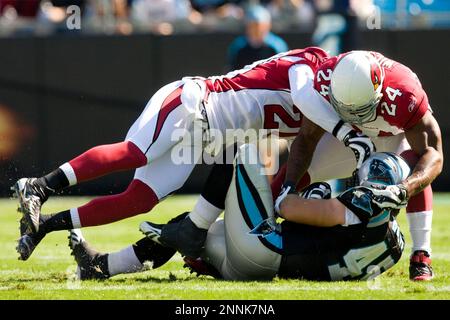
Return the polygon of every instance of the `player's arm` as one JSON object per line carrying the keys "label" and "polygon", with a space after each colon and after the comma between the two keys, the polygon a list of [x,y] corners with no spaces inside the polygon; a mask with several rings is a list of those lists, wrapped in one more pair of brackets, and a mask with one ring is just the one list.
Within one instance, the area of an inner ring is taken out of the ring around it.
{"label": "player's arm", "polygon": [[294,195],[285,195],[281,202],[275,204],[276,211],[285,219],[293,222],[322,227],[329,227],[339,225],[346,226],[361,223],[368,223],[373,218],[384,212],[384,205],[395,203],[397,199],[391,198],[389,193],[383,190],[360,186],[351,188],[343,192],[336,198],[330,199],[331,193],[331,189],[327,183],[315,183],[307,187],[301,197]]}
{"label": "player's arm", "polygon": [[286,220],[298,223],[321,227],[328,227],[345,224],[346,220],[345,218],[346,208],[341,202],[336,199],[305,199],[296,195],[288,195],[283,201],[280,206],[280,215]]}
{"label": "player's arm", "polygon": [[311,163],[314,152],[319,141],[325,132],[323,129],[304,116],[302,120],[301,130],[291,145],[290,152],[288,157],[285,181],[296,185],[300,178],[305,174]]}
{"label": "player's arm", "polygon": [[287,170],[285,184],[295,186],[298,181],[305,173],[310,164],[315,149],[318,142],[326,131],[331,133],[339,140],[352,149],[355,154],[358,168],[375,148],[373,144],[369,138],[359,134],[341,120],[329,104],[314,88],[314,74],[311,68],[306,65],[295,65],[289,69],[289,78],[291,89],[292,100],[302,113],[303,119],[300,132],[292,144],[287,164]]}
{"label": "player's arm", "polygon": [[414,168],[413,172],[403,183],[408,193],[408,197],[414,196],[422,191],[427,186],[441,173],[443,165],[443,157],[441,132],[438,123],[430,111],[427,111],[420,121],[411,128],[405,131],[406,137],[412,149],[419,157],[419,159]]}

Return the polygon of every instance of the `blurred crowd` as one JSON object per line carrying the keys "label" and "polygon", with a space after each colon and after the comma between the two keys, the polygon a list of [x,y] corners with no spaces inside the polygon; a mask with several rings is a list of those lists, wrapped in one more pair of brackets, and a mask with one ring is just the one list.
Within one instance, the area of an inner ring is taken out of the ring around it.
{"label": "blurred crowd", "polygon": [[[374,11],[373,0],[0,0],[0,35],[11,34],[43,34],[74,31],[94,33],[129,34],[139,32],[149,32],[164,35],[176,33],[235,31],[240,32],[245,24],[245,11],[248,6],[260,5],[269,11],[272,21],[272,27],[275,32],[285,32],[312,31],[317,25],[317,17],[325,13],[333,13],[365,17]],[[81,21],[78,28],[67,29],[68,18]]]}
{"label": "blurred crowd", "polygon": [[[169,35],[177,33],[212,32],[241,32],[245,23],[245,13],[247,6],[260,5],[269,11],[274,32],[288,32],[311,31],[323,28],[340,30],[348,24],[357,23],[361,27],[368,28],[368,22],[377,28],[428,27],[450,27],[450,1],[446,0],[0,0],[0,36],[23,34],[42,34],[72,32],[122,34],[149,32],[162,35]],[[72,24],[73,28],[67,28],[68,19],[76,23]],[[318,30],[316,36],[320,38],[324,35]]]}

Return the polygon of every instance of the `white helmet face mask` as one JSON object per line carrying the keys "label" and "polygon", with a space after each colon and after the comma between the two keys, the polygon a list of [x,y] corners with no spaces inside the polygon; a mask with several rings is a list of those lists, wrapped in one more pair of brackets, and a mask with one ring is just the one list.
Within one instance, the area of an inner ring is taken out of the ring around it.
{"label": "white helmet face mask", "polygon": [[373,187],[399,184],[409,176],[412,171],[406,161],[401,157],[393,153],[385,152],[379,152],[377,153],[373,153],[362,165],[358,172],[358,176],[361,186]]}
{"label": "white helmet face mask", "polygon": [[377,118],[377,107],[382,97],[382,88],[384,77],[384,71],[378,62],[370,53],[362,51],[352,51],[340,59],[336,65],[332,74],[329,93],[331,104],[343,121],[353,124],[361,124],[373,121]]}

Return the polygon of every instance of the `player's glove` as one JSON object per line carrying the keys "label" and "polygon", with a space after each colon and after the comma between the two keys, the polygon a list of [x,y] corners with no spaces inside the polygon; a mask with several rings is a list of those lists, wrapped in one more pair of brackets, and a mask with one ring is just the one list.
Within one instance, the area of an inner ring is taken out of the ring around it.
{"label": "player's glove", "polygon": [[281,191],[278,197],[275,202],[274,209],[275,207],[275,211],[279,216],[280,214],[280,207],[281,203],[285,198],[287,195],[292,194],[297,194],[295,184],[291,182],[285,182],[282,187]]}
{"label": "player's glove", "polygon": [[380,214],[385,209],[389,209],[391,213],[396,214],[396,210],[405,205],[402,201],[402,190],[399,194],[390,187],[398,187],[398,189],[405,189],[403,187],[392,185],[385,188],[378,189],[374,187],[359,186],[349,189],[340,194],[337,199],[353,212],[363,223],[368,223],[373,218]]}
{"label": "player's glove", "polygon": [[306,199],[330,199],[331,197],[331,187],[328,183],[324,182],[316,182],[306,187],[302,193],[302,197]]}
{"label": "player's glove", "polygon": [[349,127],[344,125],[345,123],[341,120],[335,127],[332,132],[335,137],[341,141],[344,142],[345,146],[350,147],[355,155],[357,164],[355,168],[359,169],[364,161],[371,155],[371,153],[376,151],[376,148],[370,138],[363,134],[357,132]]}
{"label": "player's glove", "polygon": [[397,185],[393,185],[371,188],[373,195],[373,202],[377,204],[380,208],[399,209],[406,207],[409,199],[408,192],[406,188],[402,183]]}

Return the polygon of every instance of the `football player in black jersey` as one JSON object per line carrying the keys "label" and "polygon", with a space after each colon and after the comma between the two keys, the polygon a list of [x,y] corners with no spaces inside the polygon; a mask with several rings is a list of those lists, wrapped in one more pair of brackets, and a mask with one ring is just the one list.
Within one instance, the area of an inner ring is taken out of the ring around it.
{"label": "football player in black jersey", "polygon": [[[217,205],[225,208],[224,219],[216,221],[210,228],[202,257],[197,259],[184,258],[187,266],[199,274],[211,275],[217,278],[240,280],[270,279],[276,276],[287,278],[301,278],[315,280],[337,280],[370,279],[390,268],[400,259],[404,246],[403,236],[395,220],[397,199],[391,199],[396,196],[377,186],[397,184],[409,174],[409,168],[405,161],[396,155],[387,153],[375,153],[364,163],[359,172],[360,186],[349,189],[332,200],[330,186],[325,183],[315,183],[306,188],[300,196],[286,192],[286,196],[274,206],[278,214],[287,220],[277,224],[270,187],[258,164],[245,164],[240,155],[246,152],[256,152],[251,145],[244,145],[241,149],[233,167],[217,166],[208,179],[203,196],[211,198]],[[79,233],[72,231],[70,243],[78,265],[80,279],[107,278],[116,274],[141,270],[145,261],[153,261],[153,268],[159,267],[171,258],[176,250],[160,244],[162,226],[144,221],[140,229],[148,236],[132,246],[111,254],[103,254],[91,249]],[[185,214],[174,219],[183,219]]]}

